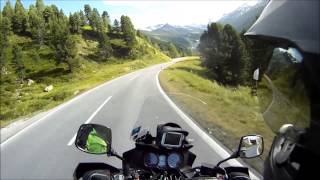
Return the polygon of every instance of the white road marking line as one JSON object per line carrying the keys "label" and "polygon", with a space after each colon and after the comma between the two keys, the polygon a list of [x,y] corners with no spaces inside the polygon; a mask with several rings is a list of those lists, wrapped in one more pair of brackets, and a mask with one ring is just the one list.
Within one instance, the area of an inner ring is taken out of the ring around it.
{"label": "white road marking line", "polygon": [[[223,148],[205,132],[192,121],[175,103],[169,98],[160,85],[159,79],[159,75],[162,70],[162,68],[157,72],[156,79],[157,87],[162,95],[171,106],[178,114],[199,136],[216,152],[223,158],[226,158],[230,156],[230,154]],[[235,159],[228,161],[229,164],[233,166],[243,166],[240,162]],[[259,178],[254,174],[250,171],[249,171],[251,179],[258,180],[261,178]],[[165,68],[169,66],[170,64],[167,66],[165,66]]]}
{"label": "white road marking line", "polygon": [[15,138],[22,134],[24,132],[32,127],[41,121],[45,119],[59,110],[72,103],[77,100],[94,91],[117,80],[119,80],[132,75],[135,73],[142,71],[147,68],[149,68],[150,67],[146,67],[146,68],[138,70],[122,76],[116,78],[108,81],[81,94],[66,102],[50,110],[49,111],[46,115],[41,118],[37,120],[36,120],[22,129],[20,130],[15,134],[3,141],[0,145],[2,147],[4,147],[4,145],[11,141]]}
{"label": "white road marking line", "polygon": [[[102,108],[112,97],[113,96],[109,96],[95,111],[87,120],[84,124],[88,124],[95,116]],[[68,143],[67,145],[70,146],[73,144],[76,138],[76,134],[75,134]]]}
{"label": "white road marking line", "polygon": [[113,96],[109,96],[98,108],[88,119],[85,123],[86,124],[88,124],[93,118],[101,109],[112,97]]}
{"label": "white road marking line", "polygon": [[73,144],[76,138],[77,133],[74,134],[74,135],[68,143],[67,145],[70,146]]}

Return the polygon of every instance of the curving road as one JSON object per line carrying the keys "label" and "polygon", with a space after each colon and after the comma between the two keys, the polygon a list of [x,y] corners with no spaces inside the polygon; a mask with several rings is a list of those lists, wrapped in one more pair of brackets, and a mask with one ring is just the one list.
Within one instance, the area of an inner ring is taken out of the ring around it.
{"label": "curving road", "polygon": [[[114,157],[108,158],[102,155],[92,155],[81,152],[75,148],[73,143],[75,135],[79,126],[84,123],[96,123],[111,127],[113,135],[113,147],[120,154],[135,146],[130,139],[130,132],[135,125],[142,122],[150,128],[155,128],[157,124],[167,122],[173,122],[177,123],[190,132],[190,136],[194,141],[194,147],[192,151],[197,154],[196,165],[200,165],[201,162],[210,163],[216,163],[224,157],[228,156],[228,152],[218,143],[204,132],[169,99],[160,86],[158,78],[159,73],[163,68],[183,59],[176,59],[168,63],[157,65],[134,72],[103,84],[47,112],[32,118],[34,120],[27,127],[10,137],[1,139],[1,174],[0,179],[72,179],[72,174],[76,165],[80,162],[100,162],[104,161],[119,167],[121,166],[121,162]],[[241,165],[238,161],[233,160],[229,162],[233,165]],[[258,179],[255,175],[253,178]]]}

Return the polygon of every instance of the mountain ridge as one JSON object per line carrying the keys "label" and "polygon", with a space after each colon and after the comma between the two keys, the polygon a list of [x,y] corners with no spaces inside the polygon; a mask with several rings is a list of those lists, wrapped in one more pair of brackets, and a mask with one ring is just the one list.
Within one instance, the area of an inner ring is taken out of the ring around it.
{"label": "mountain ridge", "polygon": [[181,49],[186,52],[192,50],[190,51],[195,51],[198,44],[201,33],[205,30],[206,26],[207,25],[184,25],[186,26],[171,25],[167,23],[147,27],[144,29],[140,29],[141,32],[152,38],[166,42],[172,43],[177,46]]}
{"label": "mountain ridge", "polygon": [[[201,24],[179,25],[172,25],[168,23],[163,24],[159,24],[140,29],[141,32],[152,38],[163,41],[172,43],[185,51],[191,51],[195,52],[198,45],[201,34],[207,29],[207,25]],[[216,22],[223,24],[229,24],[233,26],[238,32],[248,29],[252,25],[263,10],[267,3],[267,0],[259,0],[256,4],[251,6],[247,4],[242,5],[235,10],[231,12],[226,14]]]}
{"label": "mountain ridge", "polygon": [[239,7],[235,10],[225,15],[216,22],[218,22],[222,24],[229,24],[233,26],[238,32],[248,29],[255,21],[259,16],[268,2],[265,0],[261,0],[256,4],[252,6],[244,5]]}

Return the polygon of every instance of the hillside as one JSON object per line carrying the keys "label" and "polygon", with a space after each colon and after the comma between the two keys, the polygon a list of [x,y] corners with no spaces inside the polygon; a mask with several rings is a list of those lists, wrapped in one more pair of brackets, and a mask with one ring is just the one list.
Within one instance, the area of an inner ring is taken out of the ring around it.
{"label": "hillside", "polygon": [[[41,0],[37,0],[37,7],[32,5],[28,10],[23,7],[21,1],[17,0],[14,10],[9,1],[0,15],[0,54],[1,76],[0,99],[0,118],[1,128],[16,120],[53,107],[102,83],[138,69],[170,60],[170,58],[146,38],[137,34],[128,16],[121,16],[121,26],[115,27],[108,24],[108,16],[106,12],[100,16],[97,10],[86,5],[84,9],[88,9],[87,14],[90,19],[81,21],[80,14],[85,18],[81,10],[67,16],[55,6],[45,6]],[[41,11],[49,13],[48,17]],[[28,27],[22,24],[28,22]],[[20,17],[24,21],[18,21]]]}
{"label": "hillside", "polygon": [[[78,44],[76,48],[81,49],[78,54],[80,59],[80,66],[72,73],[68,73],[68,69],[67,65],[63,64],[56,65],[53,50],[47,46],[42,47],[37,53],[35,48],[36,44],[33,44],[31,39],[27,37],[13,35],[9,37],[10,44],[18,43],[24,46],[22,53],[23,59],[23,63],[25,67],[25,79],[21,84],[18,80],[18,76],[14,69],[10,60],[5,72],[1,77],[1,113],[0,117],[1,121],[1,127],[6,125],[16,118],[34,113],[40,110],[42,111],[53,107],[91,88],[101,83],[119,76],[150,65],[163,62],[169,59],[169,58],[142,38],[138,38],[139,44],[145,47],[145,52],[143,56],[134,60],[129,60],[116,58],[112,58],[106,62],[100,62],[95,59],[98,44],[96,41],[85,39],[80,36],[76,36]],[[47,92],[43,90],[51,84],[54,90]],[[7,50],[11,57],[12,45]]]}
{"label": "hillside", "polygon": [[195,51],[197,46],[199,42],[200,35],[204,30],[207,27],[202,25],[196,26],[175,26],[168,24],[162,24],[152,27],[147,27],[148,30],[142,30],[142,32],[150,37],[167,42],[170,42],[174,44],[179,48],[181,48],[183,52]]}
{"label": "hillside", "polygon": [[241,6],[235,10],[225,15],[220,19],[219,18],[218,22],[224,24],[229,24],[231,25],[239,32],[243,30],[248,29],[255,21],[259,16],[263,10],[267,3],[267,1],[265,0],[260,0],[256,5],[252,6],[245,5]]}

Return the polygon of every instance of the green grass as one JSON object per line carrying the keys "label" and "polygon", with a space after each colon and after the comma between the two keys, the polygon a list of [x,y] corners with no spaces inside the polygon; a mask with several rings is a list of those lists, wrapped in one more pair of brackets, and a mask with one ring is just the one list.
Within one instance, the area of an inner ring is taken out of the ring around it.
{"label": "green grass", "polygon": [[88,25],[84,25],[86,26],[81,27],[81,29],[86,30],[93,30],[92,26]]}
{"label": "green grass", "polygon": [[[169,58],[159,51],[150,46],[146,51],[145,55],[138,59],[134,60],[129,60],[112,58],[104,62],[100,62],[93,58],[97,50],[97,42],[90,40],[85,40],[78,36],[78,42],[80,65],[73,73],[69,73],[65,64],[56,65],[54,58],[54,52],[50,47],[44,46],[40,49],[35,51],[35,46],[30,38],[13,35],[10,38],[10,44],[20,43],[23,47],[23,62],[26,68],[26,79],[31,79],[36,82],[29,87],[26,80],[23,84],[18,83],[16,74],[10,61],[7,65],[8,74],[1,76],[1,98],[0,105],[1,111],[0,116],[1,128],[21,118],[26,118],[39,112],[47,110],[56,106],[102,83],[133,71],[155,64],[161,63],[169,60]],[[44,92],[44,88],[51,84],[55,87],[49,92]],[[11,47],[8,49],[9,59],[11,59]],[[39,59],[33,58],[38,54]],[[147,43],[142,40],[139,41],[142,43]]]}
{"label": "green grass", "polygon": [[[233,88],[220,85],[217,82],[210,80],[210,73],[206,68],[202,67],[199,59],[194,59],[192,60],[184,61],[172,66],[161,73],[160,78],[161,84],[169,95],[176,103],[205,129],[211,134],[219,140],[227,147],[232,150],[236,148],[241,136],[249,134],[260,134],[264,136],[265,143],[265,153],[269,150],[274,134],[263,120],[260,110],[259,102],[257,98],[251,96],[251,89],[247,87],[243,87]],[[262,157],[260,158],[247,161],[258,170],[262,171],[262,164],[263,160],[268,154],[264,153]]]}
{"label": "green grass", "polygon": [[111,44],[122,47],[126,47],[127,46],[125,41],[121,39],[112,39],[111,42]]}

